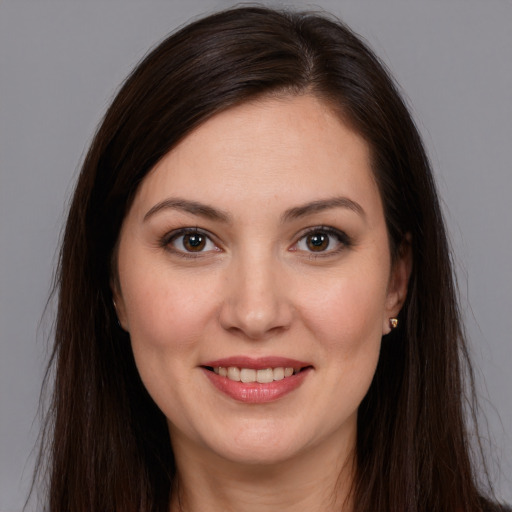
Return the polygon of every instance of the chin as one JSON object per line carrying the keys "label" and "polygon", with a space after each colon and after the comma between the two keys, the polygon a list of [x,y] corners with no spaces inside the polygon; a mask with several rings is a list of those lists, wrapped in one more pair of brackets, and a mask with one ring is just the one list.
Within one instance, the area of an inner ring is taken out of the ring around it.
{"label": "chin", "polygon": [[226,460],[243,465],[275,465],[284,463],[292,459],[308,448],[290,432],[286,432],[282,427],[278,428],[249,428],[241,429],[237,432],[230,435],[224,436],[220,443],[216,443],[216,448],[212,447],[217,454]]}
{"label": "chin", "polygon": [[241,466],[274,466],[286,463],[291,460],[300,453],[296,450],[275,446],[270,447],[268,446],[262,447],[253,445],[247,446],[232,447],[228,450],[224,450],[218,454],[226,460]]}

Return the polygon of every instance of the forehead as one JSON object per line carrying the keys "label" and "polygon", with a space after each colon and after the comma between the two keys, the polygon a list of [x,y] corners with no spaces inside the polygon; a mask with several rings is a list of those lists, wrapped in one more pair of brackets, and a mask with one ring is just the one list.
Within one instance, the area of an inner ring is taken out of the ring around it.
{"label": "forehead", "polygon": [[313,96],[304,95],[279,98],[266,98],[236,106],[216,115],[202,124],[186,137],[158,163],[146,177],[139,188],[134,205],[146,208],[170,196],[181,197],[207,203],[219,203],[232,209],[261,205],[289,207],[313,200],[343,195],[366,205],[365,209],[381,211],[380,198],[371,168],[369,145],[339,117],[327,104]]}

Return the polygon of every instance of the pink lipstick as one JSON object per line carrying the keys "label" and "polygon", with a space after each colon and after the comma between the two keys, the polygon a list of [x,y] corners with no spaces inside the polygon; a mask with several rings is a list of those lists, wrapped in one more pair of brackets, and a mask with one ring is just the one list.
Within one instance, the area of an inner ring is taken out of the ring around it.
{"label": "pink lipstick", "polygon": [[205,374],[210,381],[219,391],[236,400],[247,403],[263,403],[276,400],[286,395],[299,387],[313,368],[309,363],[288,358],[276,357],[251,358],[244,356],[238,356],[210,361],[201,366]]}

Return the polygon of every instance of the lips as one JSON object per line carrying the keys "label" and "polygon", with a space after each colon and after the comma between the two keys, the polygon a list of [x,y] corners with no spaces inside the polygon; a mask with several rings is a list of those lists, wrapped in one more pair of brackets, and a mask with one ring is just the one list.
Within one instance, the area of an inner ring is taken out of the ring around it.
{"label": "lips", "polygon": [[279,399],[298,388],[304,380],[312,367],[309,363],[287,358],[271,357],[254,359],[245,357],[233,357],[208,362],[201,367],[210,381],[218,390],[229,397],[242,402],[255,403],[263,403]]}

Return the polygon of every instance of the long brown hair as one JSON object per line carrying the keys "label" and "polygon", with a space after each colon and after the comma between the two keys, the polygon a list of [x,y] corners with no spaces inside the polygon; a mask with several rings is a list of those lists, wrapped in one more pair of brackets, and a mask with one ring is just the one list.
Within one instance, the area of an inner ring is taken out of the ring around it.
{"label": "long brown hair", "polygon": [[108,109],[82,166],[64,233],[57,279],[58,309],[54,349],[50,363],[55,379],[47,433],[49,489],[49,511],[167,511],[175,469],[165,417],[146,392],[135,366],[128,335],[117,324],[110,287],[115,271],[115,247],[121,225],[139,184],[156,163],[193,129],[218,112],[258,96],[308,93],[323,99],[370,144],[373,168],[383,202],[393,255],[406,235],[410,237],[414,263],[406,302],[400,314],[400,326],[383,340],[379,364],[372,384],[358,411],[357,472],[353,490],[356,511],[433,512],[480,511],[485,503],[476,484],[465,421],[464,399],[473,392],[471,370],[461,327],[447,239],[429,163],[416,127],[390,76],[368,47],[340,22],[323,15],[277,11],[261,7],[245,7],[223,11],[190,24],[161,43],[133,71]]}

